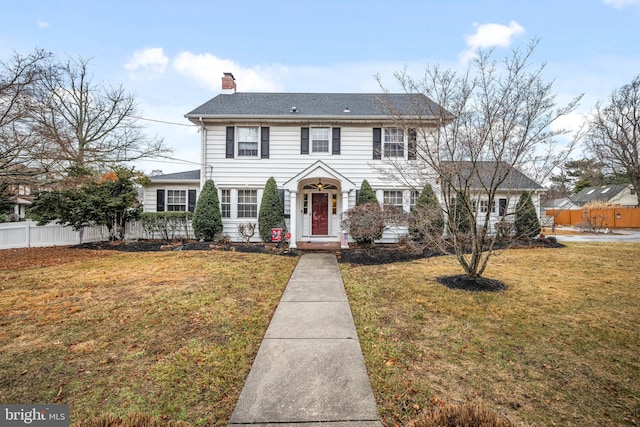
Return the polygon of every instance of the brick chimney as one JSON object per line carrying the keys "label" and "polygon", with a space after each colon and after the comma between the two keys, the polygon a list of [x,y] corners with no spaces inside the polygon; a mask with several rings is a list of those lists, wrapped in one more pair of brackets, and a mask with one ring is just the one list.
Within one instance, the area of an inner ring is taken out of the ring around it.
{"label": "brick chimney", "polygon": [[236,91],[236,86],[235,79],[232,73],[228,72],[225,72],[223,77],[222,78],[222,94],[234,94]]}

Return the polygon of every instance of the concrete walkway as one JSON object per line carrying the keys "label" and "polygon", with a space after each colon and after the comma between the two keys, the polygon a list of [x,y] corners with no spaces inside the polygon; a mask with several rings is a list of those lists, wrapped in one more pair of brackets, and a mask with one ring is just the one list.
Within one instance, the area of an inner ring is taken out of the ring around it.
{"label": "concrete walkway", "polygon": [[314,425],[351,427],[362,426],[382,427],[369,381],[355,327],[335,256],[324,253],[307,253],[300,258],[266,333],[228,426],[255,425]]}

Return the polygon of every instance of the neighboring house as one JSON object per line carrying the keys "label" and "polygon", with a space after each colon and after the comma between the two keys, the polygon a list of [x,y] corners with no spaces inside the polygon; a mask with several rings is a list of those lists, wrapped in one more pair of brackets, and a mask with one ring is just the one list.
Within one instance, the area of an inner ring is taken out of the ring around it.
{"label": "neighboring house", "polygon": [[[474,163],[472,168],[470,162],[450,162],[443,164],[445,171],[447,167],[454,170],[454,179],[450,181],[453,188],[459,189],[466,188],[474,210],[479,221],[483,221],[487,213],[489,213],[489,233],[495,232],[501,222],[511,223],[515,222],[515,215],[516,207],[522,193],[527,192],[531,194],[532,200],[539,217],[541,210],[541,195],[546,189],[523,173],[504,162],[481,161]],[[490,205],[487,193],[487,188],[496,188],[494,200]]]}
{"label": "neighboring house", "polygon": [[634,207],[638,205],[638,197],[631,184],[617,184],[615,185],[606,185],[598,187],[587,187],[575,194],[570,198],[573,203],[579,207],[592,203],[602,203],[613,206]]}
{"label": "neighboring house", "polygon": [[200,176],[200,170],[189,171],[159,175],[150,177],[150,183],[144,188],[143,206],[145,212],[184,211],[189,211],[193,213],[201,187]]}
{"label": "neighboring house", "polygon": [[[412,116],[410,111],[417,100],[439,113],[439,107],[423,95],[409,94],[291,93],[237,93],[235,79],[231,73],[224,73],[221,93],[184,116],[201,128],[202,168],[215,183],[219,191],[224,233],[234,240],[241,240],[236,231],[239,224],[256,223],[264,186],[269,177],[275,177],[283,201],[288,230],[291,234],[290,247],[295,248],[299,241],[346,242],[339,224],[342,214],[355,205],[358,191],[364,179],[368,180],[382,205],[391,205],[409,213],[421,190],[405,188],[383,178],[377,169],[390,159],[410,162],[415,159],[416,133],[410,131],[406,133],[396,127],[394,119],[381,108],[382,99],[410,120],[419,121],[419,126],[436,126],[436,117]],[[148,188],[145,198],[145,210],[153,210],[157,203],[153,195],[158,189],[168,191],[177,187],[162,186],[163,180],[153,177],[154,189]],[[498,197],[493,208],[480,201],[479,209],[492,209],[497,213],[516,205],[517,197]],[[382,241],[394,241],[402,230],[385,234]],[[537,191],[541,186],[525,185]],[[200,175],[200,187],[206,178]]]}
{"label": "neighboring house", "polygon": [[567,210],[579,208],[580,206],[575,203],[568,197],[564,197],[562,198],[558,198],[551,201],[547,206],[543,207],[543,209],[553,210],[551,209],[560,210]]}
{"label": "neighboring house", "polygon": [[13,205],[11,215],[8,217],[10,221],[19,221],[25,219],[26,210],[32,205],[33,201],[32,188],[31,184],[19,183],[9,183],[5,192],[10,195],[9,199]]}

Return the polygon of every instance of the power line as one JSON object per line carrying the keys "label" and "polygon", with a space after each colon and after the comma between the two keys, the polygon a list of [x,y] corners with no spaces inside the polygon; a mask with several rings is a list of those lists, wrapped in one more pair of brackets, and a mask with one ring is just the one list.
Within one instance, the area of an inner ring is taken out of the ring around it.
{"label": "power line", "polygon": [[129,117],[136,119],[141,120],[159,123],[187,127],[193,127],[197,125],[192,124],[188,124],[173,122],[163,120],[153,119],[143,117],[135,116],[130,115]]}
{"label": "power line", "polygon": [[181,159],[172,157],[164,156],[160,156],[156,157],[164,160],[145,159],[144,162],[155,163],[161,163],[182,164],[190,164],[199,165],[202,163],[189,160]]}

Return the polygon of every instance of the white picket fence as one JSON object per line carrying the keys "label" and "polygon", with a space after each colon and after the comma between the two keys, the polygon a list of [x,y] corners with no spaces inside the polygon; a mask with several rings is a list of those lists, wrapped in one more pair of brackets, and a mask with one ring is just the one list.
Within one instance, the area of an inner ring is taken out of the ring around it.
{"label": "white picket fence", "polygon": [[86,227],[80,231],[76,231],[69,227],[53,223],[41,226],[38,226],[36,222],[32,221],[25,221],[21,222],[0,223],[0,249],[74,245],[87,242],[103,241],[108,240],[108,233],[106,227]]}
{"label": "white picket fence", "polygon": [[[76,245],[81,243],[105,241],[109,239],[109,234],[106,227],[85,227],[79,232],[70,227],[54,223],[40,226],[34,221],[24,221],[20,222],[0,223],[0,249]],[[194,234],[190,221],[186,227],[177,227],[173,229],[168,229],[164,232],[149,232],[144,230],[140,222],[133,221],[126,224],[125,235],[126,240],[147,239],[174,239],[193,238]]]}

